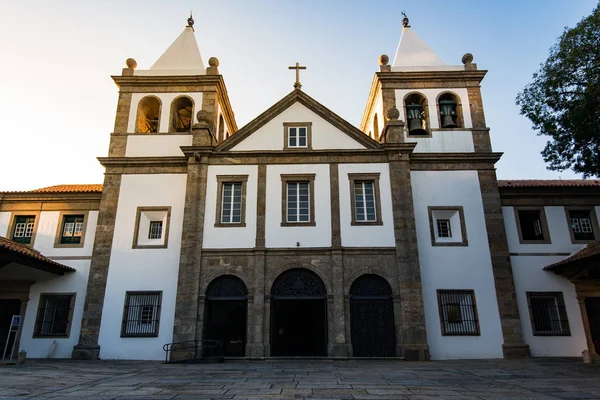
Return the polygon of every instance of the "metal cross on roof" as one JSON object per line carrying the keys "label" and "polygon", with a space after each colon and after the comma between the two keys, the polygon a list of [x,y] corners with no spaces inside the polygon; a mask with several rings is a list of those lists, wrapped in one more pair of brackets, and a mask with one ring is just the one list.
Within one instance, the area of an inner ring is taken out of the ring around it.
{"label": "metal cross on roof", "polygon": [[291,66],[287,68],[291,69],[295,69],[296,71],[296,80],[294,84],[294,88],[298,90],[300,90],[302,86],[299,79],[299,71],[301,70],[305,70],[306,68],[306,66],[300,66],[299,62],[296,62],[295,66]]}

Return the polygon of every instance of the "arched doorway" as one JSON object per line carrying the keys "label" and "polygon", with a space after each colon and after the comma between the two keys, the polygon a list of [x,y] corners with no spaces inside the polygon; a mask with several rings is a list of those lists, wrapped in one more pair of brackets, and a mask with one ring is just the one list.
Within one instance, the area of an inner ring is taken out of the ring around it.
{"label": "arched doorway", "polygon": [[327,352],[327,312],[326,289],[324,283],[314,272],[304,269],[291,269],[280,275],[274,283],[271,292],[271,308],[272,312],[271,327],[271,356],[325,356]]}
{"label": "arched doorway", "polygon": [[351,285],[350,292],[351,338],[354,357],[392,357],[396,355],[396,340],[391,287],[384,278],[373,274],[359,276]]}
{"label": "arched doorway", "polygon": [[[241,357],[245,356],[246,337],[247,315],[247,288],[243,281],[239,278],[231,275],[225,275],[217,278],[212,281],[207,288],[206,292],[205,313],[205,323],[204,340],[220,340],[223,344],[223,356],[236,357]],[[213,354],[205,354],[206,357]]]}

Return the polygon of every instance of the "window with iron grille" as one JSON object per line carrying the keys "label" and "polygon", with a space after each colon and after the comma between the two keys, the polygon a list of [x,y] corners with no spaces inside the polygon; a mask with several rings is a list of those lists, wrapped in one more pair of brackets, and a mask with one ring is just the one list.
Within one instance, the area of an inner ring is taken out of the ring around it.
{"label": "window with iron grille", "polygon": [[34,337],[68,337],[69,335],[75,296],[74,294],[42,294],[40,297],[34,331]]}
{"label": "window with iron grille", "polygon": [[35,216],[16,216],[14,226],[13,235],[12,239],[18,243],[27,244],[31,244],[31,239],[33,235],[33,231],[35,226]]}
{"label": "window with iron grille", "polygon": [[472,290],[437,290],[438,302],[441,325],[443,335],[479,335],[480,333],[474,291]]}
{"label": "window with iron grille", "polygon": [[533,333],[534,336],[570,336],[570,330],[562,292],[527,292],[527,296]]}
{"label": "window with iron grille", "polygon": [[591,215],[591,210],[568,210],[573,239],[578,240],[594,240],[595,238]]}
{"label": "window with iron grille", "polygon": [[438,237],[443,238],[441,237],[448,238],[452,237],[450,220],[448,219],[437,219],[437,225]]}
{"label": "window with iron grille", "polygon": [[221,223],[226,224],[232,223],[234,224],[238,224],[242,222],[242,182],[224,182],[222,185],[222,196]]}
{"label": "window with iron grille", "polygon": [[374,182],[372,181],[354,181],[355,211],[355,216],[356,222],[372,222],[377,220],[375,201]]}
{"label": "window with iron grille", "polygon": [[122,324],[121,337],[154,337],[158,336],[159,323],[160,315],[161,299],[162,292],[127,292],[125,302]]}
{"label": "window with iron grille", "polygon": [[287,182],[287,222],[301,223],[306,222],[310,222],[310,211],[309,188],[309,182]]}
{"label": "window with iron grille", "polygon": [[83,233],[84,215],[66,215],[63,219],[63,224],[62,226],[60,244],[80,244],[82,239]]}
{"label": "window with iron grille", "polygon": [[151,239],[161,239],[162,237],[163,221],[151,221],[149,227],[149,234],[148,238]]}

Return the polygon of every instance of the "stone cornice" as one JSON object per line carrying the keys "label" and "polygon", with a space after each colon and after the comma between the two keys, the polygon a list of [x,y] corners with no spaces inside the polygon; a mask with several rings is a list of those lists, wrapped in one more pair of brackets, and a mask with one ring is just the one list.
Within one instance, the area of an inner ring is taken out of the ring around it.
{"label": "stone cornice", "polygon": [[418,71],[396,72],[377,72],[375,75],[378,80],[387,87],[393,87],[393,83],[400,82],[427,82],[436,81],[444,84],[439,87],[448,87],[448,82],[455,82],[458,87],[478,86],[486,74],[488,70],[462,70],[460,71]]}
{"label": "stone cornice", "polygon": [[97,157],[98,161],[105,167],[128,167],[132,166],[143,167],[170,166],[187,166],[187,161],[186,157],[180,156],[169,156],[165,157]]}
{"label": "stone cornice", "polygon": [[222,75],[184,75],[154,76],[125,76],[117,75],[111,77],[116,84],[121,90],[125,87],[165,86],[163,87],[182,86],[209,85],[224,85],[224,83]]}

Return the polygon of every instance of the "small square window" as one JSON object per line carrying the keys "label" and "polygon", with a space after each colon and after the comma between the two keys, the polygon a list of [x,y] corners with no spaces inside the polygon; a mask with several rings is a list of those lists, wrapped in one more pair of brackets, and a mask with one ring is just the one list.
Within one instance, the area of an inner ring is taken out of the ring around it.
{"label": "small square window", "polygon": [[570,330],[568,321],[562,292],[527,292],[527,296],[533,334],[535,336],[570,336]]}
{"label": "small square window", "polygon": [[571,238],[573,243],[587,243],[597,239],[597,222],[596,215],[593,208],[568,208],[566,211],[570,229]]}
{"label": "small square window", "polygon": [[63,218],[62,235],[61,233],[60,244],[80,244],[82,240],[83,229],[84,215],[65,215]]}
{"label": "small square window", "polygon": [[154,337],[158,336],[162,292],[127,292],[125,301],[122,324],[121,337]]}
{"label": "small square window", "polygon": [[311,133],[312,123],[308,122],[301,123],[284,123],[284,149],[307,149],[311,148],[312,141],[311,138]]}
{"label": "small square window", "polygon": [[28,245],[32,244],[32,239],[34,235],[35,223],[35,215],[19,215],[14,217],[14,226],[13,230],[12,239],[13,240],[19,243]]}
{"label": "small square window", "polygon": [[283,188],[282,209],[282,226],[288,226],[292,225],[299,226],[315,226],[314,213],[314,175],[281,175]]}
{"label": "small square window", "polygon": [[453,335],[457,336],[466,335],[480,335],[474,290],[437,290],[438,302],[442,331],[443,336]]}
{"label": "small square window", "polygon": [[75,298],[75,294],[42,294],[39,301],[37,314],[33,337],[68,337],[69,335]]}
{"label": "small square window", "polygon": [[171,207],[138,207],[136,215],[132,248],[136,249],[157,248],[166,248],[168,244],[169,229],[170,219]]}
{"label": "small square window", "polygon": [[550,238],[545,215],[544,208],[536,208],[521,207],[515,208],[515,212],[519,237],[522,244],[550,243]]}
{"label": "small square window", "polygon": [[428,206],[431,239],[433,246],[468,246],[468,241],[464,213],[463,206]]}

